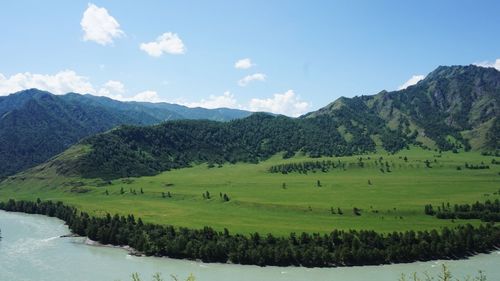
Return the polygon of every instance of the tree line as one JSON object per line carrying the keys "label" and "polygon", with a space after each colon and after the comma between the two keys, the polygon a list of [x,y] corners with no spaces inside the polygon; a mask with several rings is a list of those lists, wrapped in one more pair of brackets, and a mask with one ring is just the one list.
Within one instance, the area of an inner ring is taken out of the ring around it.
{"label": "tree line", "polygon": [[464,258],[473,254],[487,252],[500,246],[500,228],[492,224],[486,224],[475,227],[469,224],[452,228],[445,227],[441,230],[395,232],[384,234],[369,230],[334,230],[328,234],[292,233],[288,236],[263,235],[256,233],[248,235],[230,234],[228,230],[216,231],[209,227],[194,229],[147,223],[130,215],[107,214],[101,217],[95,217],[59,202],[45,201],[14,201],[0,202],[0,209],[4,210],[46,215],[59,218],[65,221],[73,232],[104,244],[121,245],[128,245],[145,255],[187,259],[197,259],[207,262],[228,262],[242,264],[287,266],[296,265],[311,267],[322,267],[387,264],[438,259]]}
{"label": "tree line", "polygon": [[445,204],[443,203],[435,209],[431,204],[426,205],[424,209],[425,214],[435,216],[440,219],[479,219],[486,222],[500,222],[500,199],[496,199],[493,201],[487,200],[483,203],[476,201],[476,203],[471,204],[454,204],[453,207],[448,203]]}
{"label": "tree line", "polygon": [[273,165],[269,168],[269,173],[279,173],[286,174],[290,173],[295,172],[306,174],[311,171],[314,172],[319,171],[323,172],[327,172],[333,169],[340,168],[338,169],[345,169],[346,166],[347,165],[339,160],[338,161],[326,160],[322,161],[307,161],[292,163],[288,163]]}
{"label": "tree line", "polygon": [[472,164],[470,164],[466,162],[464,166],[466,167],[464,168],[476,170],[477,169],[488,169],[490,168],[489,165],[485,165],[482,161],[481,163],[476,165]]}

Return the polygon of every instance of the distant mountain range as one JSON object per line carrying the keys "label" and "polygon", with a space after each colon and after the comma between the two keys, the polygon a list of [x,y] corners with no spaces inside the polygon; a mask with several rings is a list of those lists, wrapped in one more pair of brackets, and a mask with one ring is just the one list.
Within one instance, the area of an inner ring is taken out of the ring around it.
{"label": "distant mountain range", "polygon": [[493,68],[471,66],[440,66],[417,84],[402,90],[390,92],[383,91],[375,95],[350,98],[340,98],[327,106],[298,118],[258,114],[225,123],[206,121],[173,121],[146,127],[126,126],[87,138],[64,153],[36,169],[56,168],[58,173],[89,177],[114,178],[155,174],[169,169],[189,166],[193,163],[207,162],[213,164],[242,161],[247,162],[257,162],[279,152],[285,152],[284,157],[290,157],[297,153],[303,153],[312,157],[350,155],[371,152],[382,148],[391,153],[415,145],[429,149],[444,150],[479,150],[499,153],[500,147],[500,72]]}
{"label": "distant mountain range", "polygon": [[15,173],[43,162],[63,151],[83,138],[98,133],[106,131],[119,125],[148,125],[157,124],[164,121],[182,119],[204,119],[220,121],[228,121],[249,116],[251,112],[234,109],[221,108],[217,109],[191,108],[175,104],[163,103],[129,102],[122,102],[103,97],[70,93],[63,95],[55,95],[35,88],[0,97],[0,178]]}

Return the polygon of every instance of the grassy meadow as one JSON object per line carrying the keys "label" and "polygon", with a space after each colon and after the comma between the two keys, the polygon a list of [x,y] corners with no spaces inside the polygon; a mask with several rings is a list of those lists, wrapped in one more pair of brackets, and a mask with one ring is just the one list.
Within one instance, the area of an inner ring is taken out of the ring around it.
{"label": "grassy meadow", "polygon": [[[445,226],[451,227],[465,221],[440,220],[424,214],[424,205],[430,203],[436,206],[443,202],[464,203],[500,198],[500,165],[491,163],[494,157],[481,155],[477,152],[444,153],[413,148],[393,155],[382,153],[348,157],[310,159],[304,156],[284,159],[279,155],[258,164],[238,163],[208,168],[208,164],[201,164],[148,177],[120,179],[107,182],[100,180],[63,177],[57,175],[54,168],[46,164],[8,178],[0,184],[0,199],[60,200],[94,214],[114,213],[127,214],[131,213],[145,221],[194,228],[210,226],[218,230],[226,228],[232,233],[272,233],[278,235],[287,235],[291,232],[327,233],[333,229],[370,229],[383,232],[409,230],[438,229]],[[329,159],[347,164],[345,169],[338,168],[325,172],[319,171],[302,174],[297,172],[285,174],[268,172],[271,166],[285,163],[309,161],[321,161]],[[389,163],[391,172],[380,172],[380,166],[374,163],[381,157]],[[484,162],[490,169],[467,169],[463,166],[467,163],[475,165]],[[226,193],[230,200],[226,203],[219,195]],[[353,207],[361,209],[361,215],[354,215]],[[364,167],[358,165],[359,157],[363,157]],[[208,190],[210,199],[203,196]],[[343,215],[337,213],[338,208],[342,209]],[[427,159],[430,164],[430,168],[424,163]],[[476,224],[480,221],[466,221]]]}

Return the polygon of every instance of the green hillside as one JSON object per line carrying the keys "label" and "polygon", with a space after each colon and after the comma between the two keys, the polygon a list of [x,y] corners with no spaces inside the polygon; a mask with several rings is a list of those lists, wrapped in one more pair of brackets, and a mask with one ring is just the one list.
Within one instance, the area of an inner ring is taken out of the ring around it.
{"label": "green hillside", "polygon": [[117,101],[107,98],[71,93],[64,95],[56,95],[35,89],[31,89],[0,98],[0,179],[4,177],[41,163],[58,154],[85,137],[108,130],[119,125],[127,124],[134,125],[153,125],[167,120],[186,119],[208,119],[220,121],[226,121],[247,116],[251,113],[245,111],[229,109],[216,109],[188,108],[183,106],[164,103],[155,104],[147,103],[130,103]]}
{"label": "green hillside", "polygon": [[416,143],[432,148],[447,150],[461,148],[477,150],[500,150],[499,136],[500,118],[500,72],[493,68],[486,68],[470,65],[468,66],[441,66],[429,74],[426,78],[415,85],[399,91],[389,92],[384,91],[376,95],[355,97],[351,99],[342,98],[315,112],[309,113],[304,117],[309,118],[326,115],[338,118],[345,112],[356,112],[361,116],[373,118],[377,117],[382,119],[391,131],[392,138],[409,138],[414,139]]}

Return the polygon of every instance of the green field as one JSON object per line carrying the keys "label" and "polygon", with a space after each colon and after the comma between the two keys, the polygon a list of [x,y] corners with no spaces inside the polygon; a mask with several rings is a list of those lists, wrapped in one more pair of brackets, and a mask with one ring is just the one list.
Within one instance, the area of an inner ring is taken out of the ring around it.
{"label": "green field", "polygon": [[[430,229],[456,225],[464,221],[440,220],[424,214],[424,204],[439,205],[443,202],[458,203],[470,203],[499,198],[500,180],[500,165],[490,163],[494,157],[481,155],[477,152],[444,153],[413,148],[391,155],[386,153],[334,158],[307,158],[299,155],[291,159],[284,159],[279,155],[258,164],[237,163],[210,168],[206,164],[165,172],[156,176],[113,180],[109,183],[98,180],[74,178],[64,178],[56,175],[54,168],[47,164],[7,179],[0,186],[0,199],[5,200],[9,198],[24,199],[61,200],[93,214],[113,213],[132,214],[149,222],[196,228],[210,226],[220,230],[227,228],[233,233],[248,233],[255,232],[287,235],[291,232],[316,232],[325,233],[335,229],[371,229],[382,232]],[[277,174],[268,172],[270,166],[284,163],[323,160],[328,159],[346,163],[346,170],[339,168],[324,172]],[[391,172],[382,173],[374,161],[380,157],[391,166]],[[489,165],[489,169],[474,170],[464,168],[465,162],[476,165],[482,162]],[[219,198],[220,193],[229,195],[230,201],[225,202]],[[343,211],[343,215],[330,213],[332,207]],[[361,216],[353,215],[353,207],[361,209]],[[164,199],[161,194],[169,191],[173,197]],[[211,199],[204,199],[202,194],[207,191],[211,194]],[[363,157],[364,167],[358,165],[359,157]],[[431,162],[431,168],[426,167],[425,160]],[[319,179],[321,187],[316,186]],[[130,190],[136,190],[135,196]],[[476,224],[480,221],[468,221]]]}

